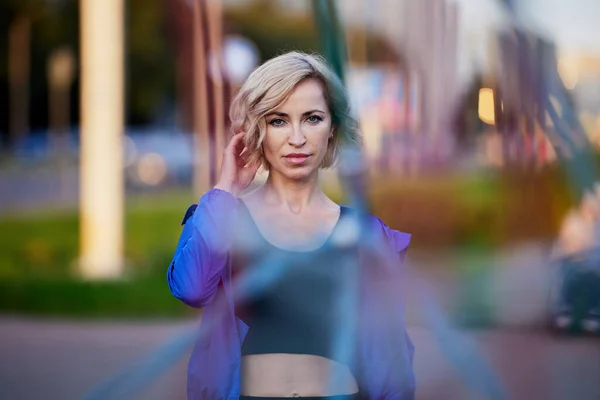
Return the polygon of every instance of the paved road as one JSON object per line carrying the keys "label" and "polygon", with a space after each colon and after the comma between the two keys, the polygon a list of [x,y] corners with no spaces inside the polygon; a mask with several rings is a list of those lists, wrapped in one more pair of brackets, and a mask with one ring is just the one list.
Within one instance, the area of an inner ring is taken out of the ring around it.
{"label": "paved road", "polygon": [[[541,332],[513,331],[492,330],[465,334],[466,338],[476,345],[498,379],[508,399],[581,400],[600,399],[600,340],[589,338],[557,338]],[[461,374],[462,368],[456,368],[450,364],[430,332],[425,330],[413,330],[412,334],[418,351],[415,362],[415,370],[419,383],[418,399],[486,399],[490,397],[467,388]]]}
{"label": "paved road", "polygon": [[39,208],[56,207],[74,207],[77,203],[79,190],[78,171],[73,169],[65,170],[62,175],[53,169],[49,168],[45,170],[37,170],[33,172],[24,172],[0,171],[0,213],[7,213],[14,210],[23,211]]}
{"label": "paved road", "polygon": [[[194,323],[115,323],[50,321],[15,318],[1,318],[0,323],[0,399],[20,400],[29,399],[67,400],[81,398],[106,379],[131,366],[143,366],[145,358],[157,347],[178,335],[181,331],[193,327]],[[185,392],[185,355],[158,379],[154,380],[139,397],[147,399],[183,399]]]}
{"label": "paved road", "polygon": [[[0,319],[0,398],[13,400],[30,399],[79,399],[105,378],[123,370],[124,366],[143,366],[147,354],[179,333],[194,326],[194,322],[118,323],[51,321],[4,317]],[[559,338],[535,331],[490,330],[486,331],[461,333],[461,339],[478,347],[481,354],[491,366],[511,399],[585,400],[600,399],[600,340],[588,338]],[[456,369],[444,355],[450,349],[455,348],[456,343],[446,343],[443,352],[431,330],[413,326],[409,330],[417,348],[415,370],[419,384],[418,399],[486,399],[485,395],[471,391],[466,386],[460,371],[469,366],[469,362]],[[157,379],[153,379],[135,399],[183,399],[185,392],[185,373],[186,354]]]}

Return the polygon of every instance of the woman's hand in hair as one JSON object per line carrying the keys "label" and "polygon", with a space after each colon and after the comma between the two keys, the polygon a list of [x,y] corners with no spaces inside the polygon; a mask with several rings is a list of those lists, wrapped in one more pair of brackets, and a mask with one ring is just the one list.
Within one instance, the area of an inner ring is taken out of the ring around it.
{"label": "woman's hand in hair", "polygon": [[260,165],[260,162],[256,162],[251,165],[248,164],[249,151],[245,148],[243,138],[246,132],[240,132],[232,137],[224,152],[220,175],[219,179],[215,188],[229,192],[237,197],[242,191],[248,187],[253,180]]}

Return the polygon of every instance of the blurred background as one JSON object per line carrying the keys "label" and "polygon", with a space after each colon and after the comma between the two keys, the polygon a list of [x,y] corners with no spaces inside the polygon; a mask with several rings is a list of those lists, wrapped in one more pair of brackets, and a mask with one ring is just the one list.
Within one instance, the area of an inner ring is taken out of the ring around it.
{"label": "blurred background", "polygon": [[[408,270],[416,283],[406,288],[407,323],[416,346],[417,398],[600,399],[600,256],[600,187],[597,183],[600,136],[600,7],[597,0],[137,0],[4,0],[0,1],[0,352],[0,398],[82,398],[122,369],[144,371],[124,398],[184,398],[187,350],[180,333],[194,326],[199,313],[173,299],[164,277],[177,242],[184,211],[215,183],[222,149],[229,138],[227,104],[250,72],[262,62],[289,49],[323,53],[343,75],[364,135],[369,178],[368,195],[370,210],[395,229],[413,233]],[[322,174],[324,189],[335,201],[347,201],[335,170]]]}

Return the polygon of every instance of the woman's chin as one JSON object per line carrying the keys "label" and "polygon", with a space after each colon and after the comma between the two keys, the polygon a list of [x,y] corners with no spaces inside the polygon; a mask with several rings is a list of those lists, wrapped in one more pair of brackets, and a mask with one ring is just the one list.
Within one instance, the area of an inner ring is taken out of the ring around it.
{"label": "woman's chin", "polygon": [[313,177],[317,175],[317,170],[310,166],[303,166],[301,167],[289,168],[285,168],[282,175],[286,178],[290,180],[297,181],[304,181],[308,180]]}

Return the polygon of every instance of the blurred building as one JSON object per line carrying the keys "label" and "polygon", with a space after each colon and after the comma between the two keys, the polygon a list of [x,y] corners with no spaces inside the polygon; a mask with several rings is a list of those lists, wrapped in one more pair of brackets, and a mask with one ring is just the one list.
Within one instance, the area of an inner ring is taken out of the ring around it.
{"label": "blurred building", "polygon": [[385,160],[382,167],[388,166],[396,172],[414,171],[425,165],[443,163],[453,154],[454,134],[452,120],[459,90],[458,57],[459,8],[456,2],[444,0],[388,0],[372,1],[351,0],[337,3],[347,23],[364,23],[367,28],[383,36],[400,55],[401,62],[395,66],[402,76],[402,118],[404,122],[399,130],[392,132],[393,137],[382,137],[379,156],[394,161],[392,166]]}
{"label": "blurred building", "polygon": [[551,145],[548,138],[553,127],[546,115],[546,104],[552,91],[550,84],[553,80],[551,64],[556,62],[556,48],[554,44],[532,33],[519,29],[498,33],[496,46],[497,52],[493,70],[499,87],[495,94],[495,101],[500,103],[500,108],[496,107],[495,125],[502,138],[503,155],[504,163],[545,163],[549,159],[548,149]]}
{"label": "blurred building", "polygon": [[450,122],[458,92],[458,20],[459,16],[458,5],[454,2],[443,0],[424,0],[418,1],[404,0],[404,10],[401,22],[394,24],[403,26],[404,30],[400,44],[404,49],[413,73],[417,74],[422,99],[420,103],[422,108],[419,113],[420,126],[419,130],[431,144],[443,145],[448,143],[448,137],[453,135]]}

